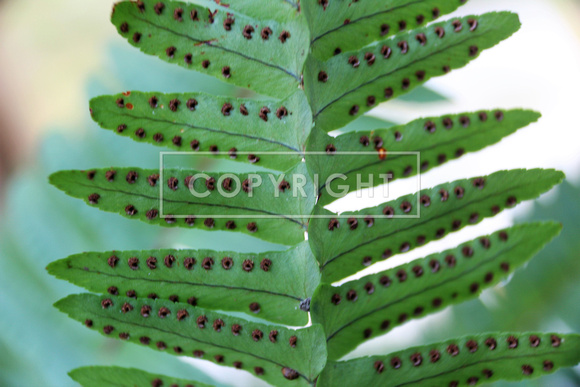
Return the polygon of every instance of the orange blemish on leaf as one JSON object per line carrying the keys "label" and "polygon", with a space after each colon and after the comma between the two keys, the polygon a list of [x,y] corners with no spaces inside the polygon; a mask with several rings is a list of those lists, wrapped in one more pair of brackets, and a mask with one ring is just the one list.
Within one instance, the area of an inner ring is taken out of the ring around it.
{"label": "orange blemish on leaf", "polygon": [[131,94],[131,92],[130,91],[127,91],[122,93],[124,96],[130,96]]}
{"label": "orange blemish on leaf", "polygon": [[387,157],[387,150],[384,148],[380,148],[379,150],[378,148],[378,153],[380,161],[381,160],[385,160]]}
{"label": "orange blemish on leaf", "polygon": [[132,110],[133,110],[134,107],[133,104],[129,103],[127,103],[126,106],[127,109]]}

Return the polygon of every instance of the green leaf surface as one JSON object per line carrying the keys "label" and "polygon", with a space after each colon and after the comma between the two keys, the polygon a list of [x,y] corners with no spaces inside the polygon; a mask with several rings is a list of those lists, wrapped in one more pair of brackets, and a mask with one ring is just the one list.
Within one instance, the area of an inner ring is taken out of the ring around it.
{"label": "green leaf surface", "polygon": [[[282,175],[274,175],[265,173],[243,174],[209,173],[196,179],[193,183],[194,192],[207,197],[200,198],[193,195],[186,183],[186,178],[200,173],[192,170],[164,169],[161,178],[158,170],[145,170],[136,168],[97,169],[86,171],[61,171],[51,175],[50,182],[71,196],[82,199],[90,205],[105,211],[117,213],[129,218],[167,227],[201,228],[207,230],[239,231],[260,239],[293,246],[303,240],[306,220],[299,214],[310,214],[314,199],[312,182],[308,181],[305,167],[302,163],[294,170]],[[289,182],[290,188],[281,193],[278,180]],[[222,187],[228,177],[232,180],[230,192]],[[178,180],[175,191],[169,187],[174,178]],[[245,180],[251,184],[247,193],[243,188]],[[213,192],[206,187],[215,179]],[[301,185],[307,197],[302,198]],[[116,172],[111,178],[110,171]],[[163,190],[163,202],[160,194]]]}
{"label": "green leaf surface", "polygon": [[327,132],[343,126],[381,102],[398,96],[422,84],[432,77],[444,75],[451,69],[461,68],[474,59],[484,50],[493,46],[507,38],[519,29],[520,23],[517,15],[507,12],[502,12],[451,20],[399,34],[392,38],[374,43],[359,51],[346,52],[324,61],[319,60],[313,57],[308,60],[304,77],[305,85],[314,116],[316,125]]}
{"label": "green leaf surface", "polygon": [[561,224],[551,222],[525,224],[473,240],[457,247],[386,271],[346,283],[338,287],[324,285],[318,289],[312,301],[312,318],[314,323],[321,323],[327,336],[329,359],[337,359],[351,351],[366,340],[382,335],[413,318],[423,317],[428,314],[440,311],[451,304],[457,304],[476,297],[485,289],[498,284],[533,257],[543,246],[560,233]]}
{"label": "green leaf surface", "polygon": [[364,1],[340,0],[302,0],[301,5],[308,21],[312,37],[311,40],[312,54],[322,59],[326,59],[334,55],[339,50],[343,52],[359,49],[375,41],[384,39],[401,31],[423,26],[441,16],[452,12],[465,3],[465,0],[386,0]]}
{"label": "green leaf surface", "polygon": [[51,263],[47,268],[50,273],[58,278],[67,280],[90,291],[105,294],[122,295],[134,293],[142,297],[153,294],[161,299],[187,302],[207,309],[244,312],[263,319],[286,325],[303,326],[308,323],[308,314],[300,308],[301,303],[311,297],[320,280],[319,269],[307,243],[303,243],[287,251],[256,254],[242,254],[235,252],[219,252],[208,250],[168,250],[92,252],[79,254]]}
{"label": "green leaf surface", "polygon": [[[285,171],[299,163],[303,157],[304,147],[312,125],[308,102],[302,92],[297,92],[283,101],[272,99],[247,99],[228,97],[218,97],[203,93],[179,93],[167,94],[155,92],[127,92],[122,94],[94,98],[90,103],[92,117],[100,126],[137,141],[167,147],[174,151],[189,152],[207,152],[230,159],[278,170]],[[256,162],[248,156],[255,153],[260,155],[260,160]],[[260,152],[283,152],[287,154],[274,155]]]}
{"label": "green leaf surface", "polygon": [[324,335],[320,326],[316,325],[298,330],[293,330],[277,325],[267,325],[220,313],[210,311],[185,304],[159,300],[81,294],[69,296],[54,304],[58,309],[103,335],[180,356],[198,357],[225,366],[236,367],[245,370],[274,385],[287,385],[308,386],[322,370],[326,362],[326,351]]}
{"label": "green leaf surface", "polygon": [[343,362],[329,362],[319,380],[318,385],[323,387],[340,385],[393,386],[457,386],[478,385],[504,380],[512,381],[529,380],[555,372],[558,368],[574,366],[580,362],[580,336],[573,334],[520,333],[505,333],[501,332],[474,335],[435,344],[412,348],[385,356],[366,357]]}
{"label": "green leaf surface", "polygon": [[159,2],[155,0],[144,0],[138,3],[126,1],[116,4],[111,18],[119,33],[131,44],[148,54],[157,56],[165,61],[183,66],[267,95],[283,98],[299,88],[301,70],[308,53],[309,35],[305,20],[290,3],[283,1],[261,1],[259,6],[253,6],[247,1],[233,2],[229,5],[206,2],[207,6],[175,1]]}
{"label": "green leaf surface", "polygon": [[[393,255],[403,253],[469,225],[477,224],[484,219],[495,215],[504,209],[513,207],[522,201],[533,199],[562,181],[564,177],[562,171],[534,169],[501,171],[485,177],[461,180],[422,190],[418,193],[401,197],[395,200],[373,208],[340,214],[340,220],[338,215],[318,207],[309,227],[309,243],[322,268],[322,280],[328,283],[342,279],[359,271],[376,262],[387,259]],[[329,225],[337,219],[339,226],[331,231]],[[357,221],[356,227],[351,227],[349,222],[351,218]]]}
{"label": "green leaf surface", "polygon": [[106,387],[110,386],[121,387],[150,386],[173,386],[190,387],[194,386],[201,387],[210,387],[212,385],[195,381],[176,378],[158,374],[154,374],[133,368],[129,368],[98,366],[89,366],[75,369],[69,373],[70,377],[84,387]]}
{"label": "green leaf surface", "polygon": [[[466,153],[480,150],[499,141],[503,138],[539,119],[540,114],[532,111],[518,109],[506,111],[499,110],[468,113],[418,119],[408,124],[386,129],[349,133],[333,138],[318,130],[314,130],[307,147],[307,152],[325,152],[330,145],[337,153],[308,155],[306,160],[311,172],[319,174],[319,205],[325,205],[357,189],[358,175],[362,182],[374,182],[373,187],[385,183],[381,175],[389,174],[393,176],[389,181],[416,175],[420,172],[424,172]],[[334,174],[346,175],[346,179],[339,178],[328,180]],[[419,155],[412,153],[408,152],[419,152]]]}

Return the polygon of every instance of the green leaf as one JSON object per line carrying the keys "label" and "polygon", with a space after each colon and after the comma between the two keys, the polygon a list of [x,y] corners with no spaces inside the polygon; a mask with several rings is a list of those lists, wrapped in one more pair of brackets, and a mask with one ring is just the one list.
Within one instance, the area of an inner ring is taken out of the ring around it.
{"label": "green leaf", "polygon": [[320,281],[319,269],[307,243],[303,242],[289,251],[255,254],[242,254],[235,252],[219,252],[208,250],[168,250],[92,252],[79,254],[51,263],[47,269],[50,274],[97,293],[120,295],[135,293],[141,297],[154,293],[160,299],[180,300],[207,309],[244,312],[277,323],[304,327],[308,322],[308,314],[300,308],[314,292]]}
{"label": "green leaf", "polygon": [[175,1],[165,1],[162,8],[157,0],[144,0],[139,3],[126,1],[116,4],[111,18],[118,31],[131,44],[148,54],[157,56],[166,61],[213,76],[241,87],[249,88],[263,94],[283,98],[299,88],[301,70],[308,53],[309,33],[304,19],[290,3],[283,1],[262,1],[258,7],[255,2],[243,1],[221,6],[209,2],[206,6]]}
{"label": "green leaf", "polygon": [[[480,52],[495,45],[510,36],[519,29],[520,23],[517,15],[507,12],[485,14],[481,16],[471,16],[435,24],[406,33],[400,33],[393,38],[374,43],[359,51],[346,52],[325,61],[309,58],[304,76],[305,85],[314,116],[316,125],[327,132],[340,127],[376,106],[376,104],[400,95],[422,84],[432,77],[444,75],[451,69],[461,68],[478,56]],[[445,34],[441,39],[436,31]]]}
{"label": "green leaf", "polygon": [[[393,176],[389,181],[418,174],[418,166],[424,172],[449,160],[457,158],[468,152],[474,152],[496,143],[503,138],[539,119],[540,114],[532,111],[518,109],[506,111],[484,111],[419,119],[407,124],[387,129],[350,133],[333,138],[318,130],[313,131],[307,147],[307,152],[325,152],[330,145],[337,153],[333,154],[314,154],[306,156],[309,169],[319,174],[319,205],[325,205],[357,189],[357,176],[361,176],[361,181],[366,182],[372,181],[374,187],[385,183],[381,176],[388,173]],[[334,174],[346,175],[346,180],[341,179],[328,180]],[[369,154],[339,154],[342,152],[365,152]],[[417,154],[407,152],[419,152],[420,161]],[[384,150],[384,160],[380,157]]]}
{"label": "green leaf", "polygon": [[123,387],[146,386],[185,386],[210,387],[211,385],[197,381],[186,380],[162,375],[149,373],[135,368],[129,368],[98,366],[90,366],[86,367],[81,367],[74,370],[69,373],[70,377],[84,387],[104,387],[108,386]]}
{"label": "green leaf", "polygon": [[384,39],[401,31],[422,26],[444,15],[452,12],[466,2],[458,0],[429,0],[425,1],[407,0],[386,0],[364,1],[340,0],[304,0],[300,3],[310,25],[312,54],[322,59],[330,58],[338,52],[352,51],[363,47],[375,41]]}
{"label": "green leaf", "polygon": [[100,126],[137,141],[167,147],[177,151],[190,152],[197,151],[214,153],[229,159],[250,163],[249,154],[265,152],[283,152],[288,153],[282,155],[260,154],[260,159],[257,165],[283,171],[287,170],[299,163],[303,157],[304,146],[312,125],[308,102],[302,92],[297,92],[283,101],[271,99],[246,99],[214,96],[203,93],[168,94],[158,93],[127,92],[119,95],[96,97],[90,103],[92,117]]}
{"label": "green leaf", "polygon": [[496,332],[469,336],[426,346],[411,348],[385,356],[364,357],[343,362],[329,362],[317,384],[322,387],[339,385],[398,386],[456,386],[492,383],[501,380],[515,381],[528,380],[552,373],[560,368],[574,366],[580,362],[580,335],[570,334],[518,333],[500,333]]}
{"label": "green leaf", "polygon": [[[318,207],[309,227],[309,243],[321,266],[323,281],[328,283],[342,279],[359,271],[372,264],[399,253],[403,253],[469,225],[476,224],[485,218],[493,216],[504,209],[513,207],[522,201],[533,199],[562,181],[565,175],[560,171],[535,169],[533,170],[521,170],[501,171],[486,177],[461,180],[446,184],[411,195],[404,196],[379,206],[358,211],[345,213],[338,215]],[[339,226],[331,231],[328,224],[339,221]],[[356,219],[356,227],[350,227],[349,219]]]}
{"label": "green leaf", "polygon": [[[299,214],[309,214],[313,206],[313,186],[310,181],[298,180],[308,175],[305,170],[305,166],[301,164],[294,170],[282,175],[275,175],[263,173],[246,174],[207,173],[207,177],[200,176],[193,183],[194,191],[201,195],[210,194],[201,199],[193,195],[186,183],[186,178],[200,173],[195,171],[168,169],[163,170],[163,176],[159,177],[159,170],[146,170],[135,168],[98,169],[87,171],[61,171],[51,175],[50,182],[71,196],[82,199],[90,205],[105,211],[118,213],[128,218],[135,219],[167,227],[199,228],[207,230],[240,231],[260,239],[288,245],[293,245],[304,240],[304,235],[306,219]],[[281,193],[277,180],[289,182],[290,188]],[[222,188],[228,177],[232,180],[230,192]],[[169,187],[173,178],[177,178],[177,187],[175,191]],[[206,187],[211,182],[211,178],[215,179],[213,192]],[[247,193],[243,188],[245,180],[250,182],[250,188]],[[300,186],[302,182],[306,198],[300,194]],[[160,194],[163,190],[163,202]],[[110,171],[116,172],[111,177]],[[261,178],[262,184],[257,186]],[[161,212],[160,204],[164,204]]]}
{"label": "green leaf", "polygon": [[550,222],[525,224],[470,241],[452,249],[376,274],[346,283],[338,287],[324,285],[318,289],[312,301],[312,318],[314,323],[321,323],[326,333],[329,358],[337,359],[348,353],[366,340],[382,335],[412,318],[422,317],[430,313],[440,311],[447,306],[463,302],[476,297],[485,289],[493,286],[502,281],[531,258],[547,243],[560,233],[562,227],[559,223]]}
{"label": "green leaf", "polygon": [[[238,317],[159,299],[155,300],[141,298],[111,297],[84,294],[68,296],[55,304],[58,309],[92,329],[108,337],[119,339],[180,356],[198,357],[225,366],[234,366],[250,372],[274,385],[290,385],[308,386],[322,370],[326,362],[326,351],[324,335],[319,325],[297,330],[293,330],[277,325],[270,325],[249,321]],[[284,375],[296,377],[290,383]]]}

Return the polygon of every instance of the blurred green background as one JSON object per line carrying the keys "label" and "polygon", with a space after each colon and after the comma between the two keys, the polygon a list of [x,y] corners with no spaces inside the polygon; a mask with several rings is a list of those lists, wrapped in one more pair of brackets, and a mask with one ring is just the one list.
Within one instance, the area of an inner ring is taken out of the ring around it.
{"label": "blurred green background", "polygon": [[[75,386],[66,374],[73,368],[93,364],[130,366],[222,385],[264,385],[245,373],[235,373],[235,383],[229,379],[232,373],[216,371],[216,367],[197,361],[186,361],[98,336],[57,312],[51,305],[59,298],[81,290],[47,275],[45,269],[48,262],[80,251],[171,247],[214,248],[261,251],[283,248],[235,235],[150,227],[89,208],[81,202],[68,198],[47,184],[47,176],[56,170],[114,166],[158,167],[158,148],[137,144],[99,129],[89,118],[87,100],[93,96],[133,89],[167,91],[205,91],[217,94],[239,94],[240,90],[208,77],[168,65],[139,53],[121,41],[108,21],[112,1],[99,0],[0,0],[0,307],[0,386]],[[576,91],[580,85],[579,5],[571,0],[488,1],[472,0],[461,14],[506,8],[520,12],[525,26],[514,43],[480,59],[484,62],[430,83],[429,87],[371,112],[375,118],[362,118],[344,130],[386,126],[384,121],[403,122],[424,115],[500,106],[527,106],[543,111],[545,122],[516,135],[497,146],[427,174],[423,185],[505,168],[541,166],[562,168],[571,180],[539,202],[483,225],[473,234],[458,234],[446,242],[455,245],[472,237],[524,219],[556,219],[564,224],[564,233],[510,281],[484,293],[481,298],[415,322],[358,348],[355,355],[375,354],[458,335],[493,330],[551,330],[580,332],[580,240],[577,236],[580,225],[580,189],[576,187],[580,166],[575,118]],[[580,374],[577,367],[534,382],[519,383],[523,386],[580,386]],[[563,58],[528,61],[540,54],[527,48],[540,47]],[[569,66],[575,69],[564,83],[557,79]],[[535,34],[541,20],[542,40]],[[482,88],[475,94],[467,82]],[[484,89],[485,84],[499,83],[495,88]]]}

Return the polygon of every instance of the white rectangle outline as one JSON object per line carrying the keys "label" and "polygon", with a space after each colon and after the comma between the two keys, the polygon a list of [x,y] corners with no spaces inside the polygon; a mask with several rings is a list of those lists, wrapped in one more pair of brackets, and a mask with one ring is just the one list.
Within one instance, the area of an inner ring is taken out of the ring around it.
{"label": "white rectangle outline", "polygon": [[[221,219],[277,219],[283,217],[287,217],[303,219],[345,219],[350,218],[363,219],[369,215],[343,215],[339,214],[331,215],[290,215],[280,214],[278,215],[258,215],[254,216],[238,215],[203,215],[203,217]],[[421,172],[420,165],[421,163],[420,152],[387,152],[387,155],[417,155],[417,202],[416,207],[418,210],[417,215],[398,215],[390,216],[384,215],[372,216],[376,219],[419,219],[421,216],[420,194],[421,188]],[[164,218],[163,209],[163,194],[164,180],[163,175],[165,155],[179,155],[216,156],[216,153],[210,152],[194,152],[160,152],[160,164],[159,168],[160,182],[160,207],[159,214],[160,218]],[[262,155],[266,154],[275,155],[291,155],[295,156],[297,152],[279,152],[275,151],[271,152],[264,151],[260,152],[236,152],[237,155]],[[378,152],[337,152],[331,155],[376,155]],[[327,152],[304,152],[304,155],[328,155]],[[179,219],[184,219],[192,215],[169,215],[174,218]]]}

